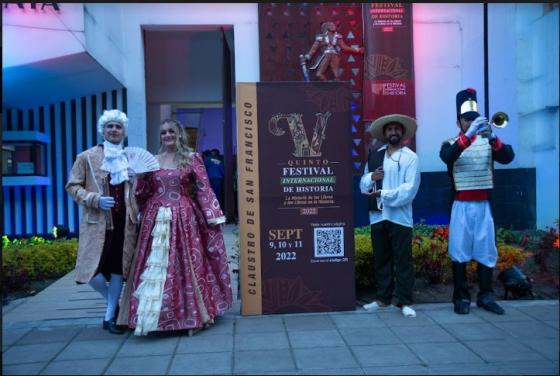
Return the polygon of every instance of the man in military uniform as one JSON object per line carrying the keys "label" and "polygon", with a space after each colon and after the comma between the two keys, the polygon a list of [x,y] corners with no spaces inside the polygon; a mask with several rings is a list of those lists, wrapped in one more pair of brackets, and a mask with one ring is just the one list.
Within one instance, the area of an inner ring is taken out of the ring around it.
{"label": "man in military uniform", "polygon": [[453,200],[450,219],[448,252],[452,262],[454,286],[453,298],[454,312],[458,314],[469,314],[471,298],[466,278],[466,264],[473,259],[477,262],[477,271],[479,283],[479,292],[477,296],[477,306],[494,313],[502,315],[505,311],[494,301],[492,285],[493,272],[497,259],[494,222],[489,201],[489,194],[493,187],[493,161],[508,165],[513,160],[514,154],[512,147],[502,142],[493,132],[487,119],[479,114],[476,99],[476,90],[469,88],[459,92],[456,96],[457,126],[460,131],[457,137],[443,142],[439,156],[447,166],[448,173],[453,183]]}

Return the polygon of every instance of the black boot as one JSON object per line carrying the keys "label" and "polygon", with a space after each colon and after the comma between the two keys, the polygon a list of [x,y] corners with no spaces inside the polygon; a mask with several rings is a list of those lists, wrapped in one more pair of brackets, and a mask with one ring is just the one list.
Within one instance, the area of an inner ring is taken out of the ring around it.
{"label": "black boot", "polygon": [[125,331],[122,327],[116,324],[116,321],[118,316],[119,310],[119,305],[117,305],[113,318],[110,320],[103,320],[103,330],[107,330],[111,333],[116,334],[123,334]]}
{"label": "black boot", "polygon": [[466,276],[466,267],[467,263],[452,262],[452,266],[454,286],[453,299],[454,308],[454,312],[458,314],[468,314],[470,310],[471,299]]}
{"label": "black boot", "polygon": [[125,331],[122,327],[116,324],[116,319],[114,318],[112,319],[107,321],[103,320],[103,328],[109,331],[110,333],[115,334],[123,334]]}
{"label": "black boot", "polygon": [[479,280],[479,292],[477,296],[477,306],[495,314],[501,315],[505,313],[502,307],[497,304],[494,299],[492,285],[493,271],[494,269],[486,266],[478,262],[477,268],[477,272]]}

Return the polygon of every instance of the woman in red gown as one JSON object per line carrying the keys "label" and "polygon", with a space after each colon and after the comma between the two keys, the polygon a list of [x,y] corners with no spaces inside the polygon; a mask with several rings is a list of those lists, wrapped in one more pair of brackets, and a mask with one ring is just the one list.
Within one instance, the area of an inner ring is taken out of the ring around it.
{"label": "woman in red gown", "polygon": [[136,197],[141,213],[141,224],[136,252],[123,301],[125,308],[118,320],[135,329],[134,335],[145,335],[153,331],[189,330],[189,334],[214,322],[215,317],[224,314],[232,305],[232,293],[225,246],[221,225],[226,220],[211,188],[201,155],[188,149],[187,136],[180,124],[173,120],[165,120],[160,127],[160,148],[158,156],[160,170],[137,177]]}

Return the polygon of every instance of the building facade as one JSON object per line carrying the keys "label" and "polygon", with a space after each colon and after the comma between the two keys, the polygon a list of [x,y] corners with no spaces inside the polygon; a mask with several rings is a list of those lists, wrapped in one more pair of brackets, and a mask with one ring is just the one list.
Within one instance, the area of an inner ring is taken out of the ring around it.
{"label": "building facade", "polygon": [[[118,108],[126,112],[130,120],[128,144],[141,146],[157,153],[159,121],[173,115],[192,129],[197,151],[216,147],[222,150],[230,167],[229,184],[233,183],[233,158],[235,151],[235,83],[260,81],[266,68],[262,61],[267,47],[283,46],[283,38],[296,38],[298,30],[288,25],[294,17],[337,18],[338,10],[326,4],[234,3],[159,4],[59,3],[57,8],[6,3],[3,7],[3,101],[2,106],[4,233],[10,236],[26,236],[49,233],[55,224],[67,225],[72,233],[78,230],[79,209],[64,191],[64,184],[76,154],[100,141],[95,131],[95,122],[103,109]],[[496,221],[513,228],[542,228],[553,225],[558,218],[559,114],[558,5],[543,3],[437,3],[413,4],[413,34],[416,116],[419,126],[416,137],[416,148],[422,171],[422,186],[415,203],[415,220],[423,219],[430,223],[446,222],[443,210],[434,214],[433,207],[442,198],[439,189],[445,176],[445,166],[438,157],[440,142],[456,135],[455,93],[467,87],[477,88],[479,104],[487,104],[488,116],[497,111],[507,111],[511,121],[498,135],[516,150],[516,159],[507,166],[497,165],[497,179],[506,182],[497,188],[508,198],[502,204],[508,211]],[[369,142],[362,132],[367,124],[357,119],[355,173],[359,174]],[[269,29],[276,32],[265,33],[258,19],[268,15],[270,19]],[[355,207],[357,212],[365,208],[357,196]],[[302,27],[301,31],[312,37],[317,32]],[[350,6],[341,3],[340,13]],[[523,220],[512,218],[517,213]],[[358,218],[356,224],[366,224]]]}

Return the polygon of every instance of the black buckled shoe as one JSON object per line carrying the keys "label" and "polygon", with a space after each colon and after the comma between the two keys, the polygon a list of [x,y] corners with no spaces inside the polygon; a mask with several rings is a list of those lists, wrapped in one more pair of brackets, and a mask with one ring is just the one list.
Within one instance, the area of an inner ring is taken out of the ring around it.
{"label": "black buckled shoe", "polygon": [[480,299],[477,299],[477,306],[495,314],[501,315],[505,313],[504,309],[494,301],[494,298],[490,295],[488,295]]}
{"label": "black buckled shoe", "polygon": [[113,334],[123,334],[125,331],[121,326],[117,325],[115,319],[113,319],[106,321],[105,319],[103,322],[103,329],[108,331]]}
{"label": "black buckled shoe", "polygon": [[454,312],[458,314],[469,314],[470,310],[470,300],[465,299],[461,299],[459,300],[455,300],[453,301],[454,307]]}

